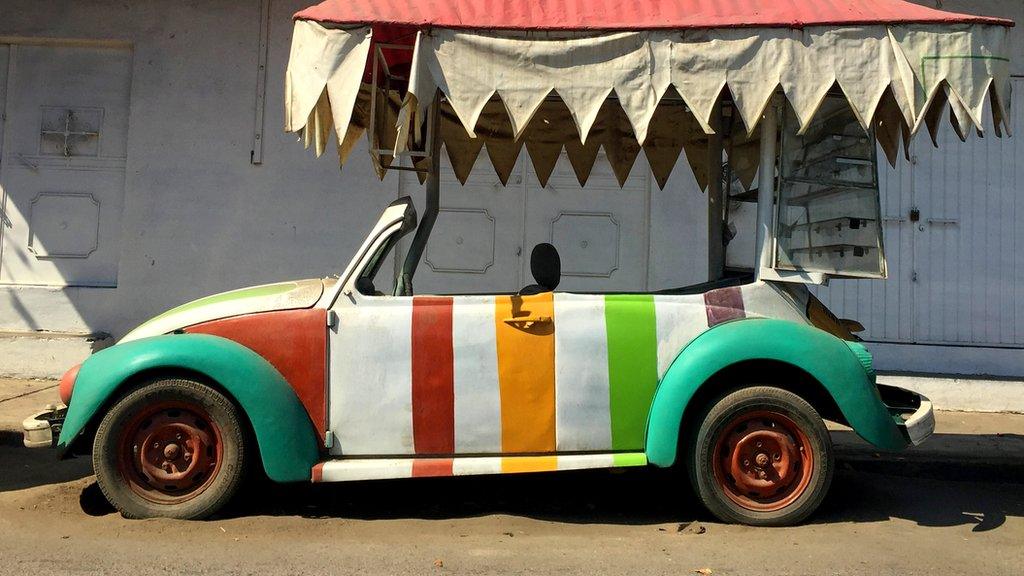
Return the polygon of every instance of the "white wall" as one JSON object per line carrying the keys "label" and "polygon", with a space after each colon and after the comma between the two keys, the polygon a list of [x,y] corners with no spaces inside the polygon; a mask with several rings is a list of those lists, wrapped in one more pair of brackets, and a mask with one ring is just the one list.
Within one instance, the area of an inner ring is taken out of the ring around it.
{"label": "white wall", "polygon": [[[57,330],[122,334],[145,319],[179,303],[217,291],[289,278],[320,276],[339,272],[377,214],[398,192],[396,173],[380,183],[358,149],[342,174],[330,152],[318,161],[283,131],[283,88],[294,12],[308,4],[308,0],[273,0],[271,13],[263,165],[249,164],[253,132],[259,32],[259,1],[207,2],[4,0],[0,37],[123,40],[133,45],[132,86],[122,246],[117,289],[0,287],[0,330]],[[652,191],[650,287],[665,288],[704,281],[706,274],[706,201],[683,160],[666,189]]]}
{"label": "white wall", "polygon": [[[249,161],[253,131],[259,31],[259,1],[110,1],[4,0],[0,37],[124,40],[133,44],[132,89],[125,200],[118,288],[111,289],[0,287],[0,328],[124,332],[144,319],[178,303],[216,291],[287,278],[318,276],[338,271],[361,240],[374,215],[395,196],[398,186],[395,174],[379,183],[358,150],[343,174],[330,156],[316,160],[283,131],[283,80],[291,34],[291,14],[312,0],[272,0],[263,165],[254,167]],[[651,191],[650,288],[655,289],[700,282],[706,277],[706,197],[698,191],[685,162],[681,161],[666,190]],[[1024,22],[1024,2],[1003,0],[948,0],[920,2],[948,9],[1008,16]],[[1024,54],[1022,35],[1013,31],[1014,54]],[[1024,57],[1014,63],[1015,72],[1024,74]]]}
{"label": "white wall", "polygon": [[259,2],[208,2],[4,0],[0,35],[33,38],[114,39],[132,42],[134,54],[122,250],[117,289],[84,289],[0,288],[0,329],[33,329],[124,332],[148,317],[186,300],[239,286],[297,277],[316,277],[340,270],[359,243],[376,213],[395,197],[395,179],[379,182],[356,151],[354,161],[342,176],[331,153],[318,161],[283,131],[283,84],[291,34],[291,13],[309,3],[302,0],[275,0],[272,4],[263,165],[249,164],[253,132],[259,34]]}

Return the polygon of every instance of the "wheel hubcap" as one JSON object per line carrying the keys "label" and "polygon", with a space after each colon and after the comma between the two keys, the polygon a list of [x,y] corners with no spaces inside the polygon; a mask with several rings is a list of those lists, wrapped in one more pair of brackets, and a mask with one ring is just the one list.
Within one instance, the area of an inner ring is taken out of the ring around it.
{"label": "wheel hubcap", "polygon": [[730,500],[744,508],[755,511],[774,511],[786,507],[801,496],[809,484],[813,471],[814,457],[808,437],[794,421],[782,414],[770,411],[757,411],[737,416],[723,428],[716,441],[712,466],[716,482]]}
{"label": "wheel hubcap", "polygon": [[147,408],[130,422],[122,435],[119,465],[122,474],[135,493],[154,503],[171,504],[187,501],[205,490],[216,476],[222,462],[223,448],[219,429],[203,408],[189,404],[164,402]]}

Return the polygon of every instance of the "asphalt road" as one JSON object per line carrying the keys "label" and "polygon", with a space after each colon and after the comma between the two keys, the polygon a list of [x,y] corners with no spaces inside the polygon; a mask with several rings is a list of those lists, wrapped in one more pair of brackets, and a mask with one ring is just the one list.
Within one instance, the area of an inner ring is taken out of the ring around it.
{"label": "asphalt road", "polygon": [[976,575],[1021,574],[1024,551],[1024,464],[991,466],[862,458],[841,461],[829,499],[808,525],[785,529],[758,529],[715,523],[694,503],[685,484],[672,475],[651,470],[573,472],[550,475],[431,479],[323,486],[257,486],[226,516],[203,523],[157,520],[127,521],[109,509],[96,488],[86,459],[57,463],[51,451],[29,451],[18,446],[21,437],[0,431],[0,574],[297,574],[511,574],[530,573],[587,574],[963,574]]}

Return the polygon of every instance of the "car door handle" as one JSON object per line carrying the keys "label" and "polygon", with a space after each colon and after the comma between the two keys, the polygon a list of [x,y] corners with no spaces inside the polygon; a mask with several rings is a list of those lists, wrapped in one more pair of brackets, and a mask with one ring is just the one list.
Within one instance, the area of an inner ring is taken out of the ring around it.
{"label": "car door handle", "polygon": [[531,328],[534,324],[547,324],[552,322],[552,318],[547,316],[529,316],[525,317],[516,317],[506,318],[503,320],[506,324],[513,325],[521,325],[527,329]]}

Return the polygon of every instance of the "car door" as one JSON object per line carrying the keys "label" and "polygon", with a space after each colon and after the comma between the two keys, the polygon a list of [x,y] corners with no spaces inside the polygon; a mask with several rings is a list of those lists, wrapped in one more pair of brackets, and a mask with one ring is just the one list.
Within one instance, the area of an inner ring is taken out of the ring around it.
{"label": "car door", "polygon": [[338,329],[332,339],[330,390],[331,429],[337,440],[332,453],[351,456],[552,453],[556,451],[553,296],[417,296],[412,298],[353,294],[351,300],[338,302]]}
{"label": "car door", "polygon": [[502,455],[637,451],[643,449],[649,411],[658,382],[683,345],[707,328],[701,297],[655,297],[651,295],[595,295],[542,293],[534,295],[391,297],[354,294],[339,301],[338,326],[331,343],[330,396],[331,429],[337,439],[333,454],[353,456],[392,456]]}

